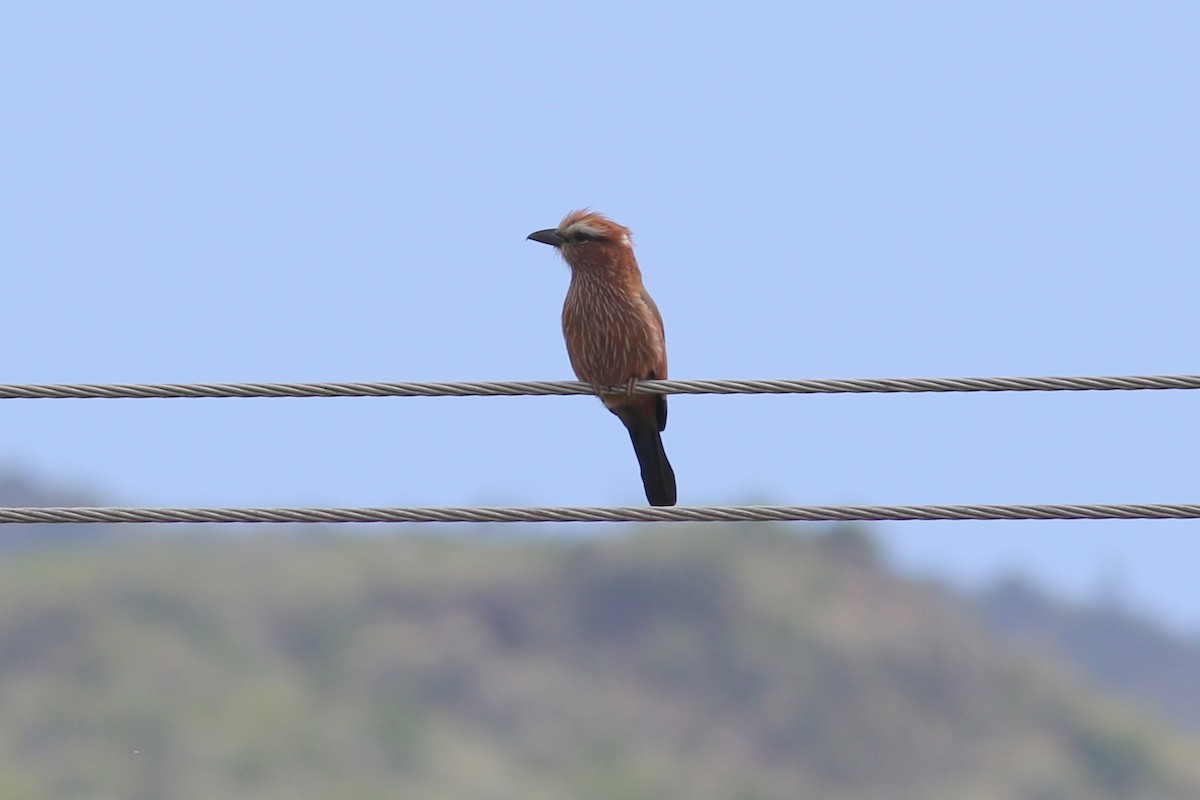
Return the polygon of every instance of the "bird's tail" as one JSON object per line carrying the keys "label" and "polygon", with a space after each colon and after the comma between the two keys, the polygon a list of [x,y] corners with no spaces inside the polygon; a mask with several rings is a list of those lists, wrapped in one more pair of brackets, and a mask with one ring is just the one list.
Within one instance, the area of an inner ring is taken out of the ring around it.
{"label": "bird's tail", "polygon": [[651,506],[672,506],[676,504],[677,494],[675,476],[664,449],[658,425],[654,417],[641,415],[633,419],[621,417],[627,428],[640,466],[641,474],[647,499]]}

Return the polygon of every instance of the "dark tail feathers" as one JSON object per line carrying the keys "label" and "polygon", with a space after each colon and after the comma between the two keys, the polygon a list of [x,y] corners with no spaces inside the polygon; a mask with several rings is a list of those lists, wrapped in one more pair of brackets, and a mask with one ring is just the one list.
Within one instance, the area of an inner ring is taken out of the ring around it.
{"label": "dark tail feathers", "polygon": [[640,466],[642,479],[647,499],[652,506],[672,506],[676,504],[676,485],[675,476],[664,449],[656,419],[652,417],[633,420],[622,418],[626,425]]}

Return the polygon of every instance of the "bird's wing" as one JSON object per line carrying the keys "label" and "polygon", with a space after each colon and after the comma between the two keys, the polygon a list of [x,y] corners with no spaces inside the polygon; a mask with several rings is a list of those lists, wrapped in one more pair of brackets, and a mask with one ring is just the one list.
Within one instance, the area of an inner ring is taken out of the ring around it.
{"label": "bird's wing", "polygon": [[650,294],[643,288],[640,295],[643,302],[649,310],[655,323],[660,345],[661,359],[655,370],[655,379],[667,379],[667,359],[665,341],[665,330],[661,314]]}
{"label": "bird's wing", "polygon": [[[661,315],[652,297],[643,287],[640,297],[649,310],[656,324],[656,328],[659,339],[661,357],[651,378],[665,380],[668,376],[666,347],[665,342],[665,329]],[[657,425],[659,431],[665,430],[667,419],[667,399],[665,395],[655,395],[655,413]]]}

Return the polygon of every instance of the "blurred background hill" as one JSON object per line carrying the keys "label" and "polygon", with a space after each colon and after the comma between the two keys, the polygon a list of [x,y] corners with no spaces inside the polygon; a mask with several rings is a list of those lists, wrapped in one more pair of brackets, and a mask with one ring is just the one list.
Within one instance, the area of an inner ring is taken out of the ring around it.
{"label": "blurred background hill", "polygon": [[1121,606],[1108,603],[1089,605],[1062,602],[1025,580],[1014,578],[1002,581],[975,597],[970,603],[984,624],[1001,639],[1073,664],[1095,686],[1150,708],[1182,727],[1200,732],[1200,640],[1173,635],[1151,620],[1125,611]]}
{"label": "blurred background hill", "polygon": [[[9,549],[0,563],[0,798],[392,798],[793,798],[1183,798],[1200,796],[1195,737],[1182,731],[1195,709],[1194,648],[1146,625],[1119,625],[1099,610],[1070,612],[1026,586],[965,599],[935,584],[899,579],[881,562],[864,530],[721,526],[659,527],[591,538],[514,532],[480,536],[357,535],[255,530],[228,536],[141,529],[98,546],[63,545]],[[1148,692],[1147,658],[1178,679]],[[1085,619],[1102,647],[1080,647]],[[1013,639],[1039,642],[1039,648],[1010,646]]]}

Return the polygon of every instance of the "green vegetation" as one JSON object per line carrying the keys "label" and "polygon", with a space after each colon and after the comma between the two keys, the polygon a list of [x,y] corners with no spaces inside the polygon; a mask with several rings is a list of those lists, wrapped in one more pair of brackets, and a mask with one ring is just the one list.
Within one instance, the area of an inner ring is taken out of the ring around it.
{"label": "green vegetation", "polygon": [[167,800],[218,797],[359,800],[405,797],[617,800],[735,798],[1043,800],[1199,797],[1200,769],[1191,754],[1197,743],[1072,684],[1052,667],[1007,652],[934,590],[896,579],[876,564],[869,539],[851,530],[814,540],[762,529],[705,527],[594,541],[227,536],[144,539],[96,547],[47,548],[0,559],[0,798]]}
{"label": "green vegetation", "polygon": [[1181,728],[1200,734],[1200,640],[1171,634],[1152,622],[1103,597],[1099,605],[1077,605],[1053,598],[1031,584],[1010,577],[968,600],[972,612],[995,636],[1014,645],[1068,663],[1102,691],[1148,709]]}

